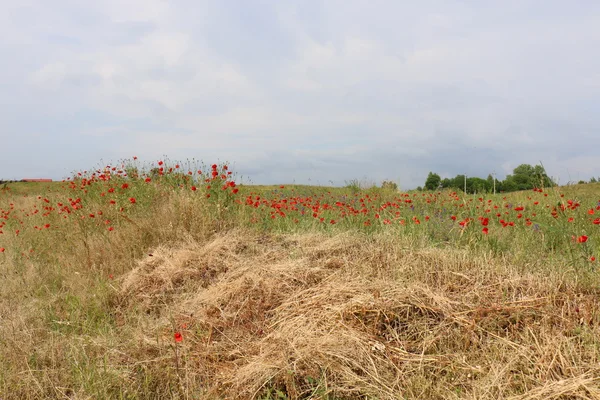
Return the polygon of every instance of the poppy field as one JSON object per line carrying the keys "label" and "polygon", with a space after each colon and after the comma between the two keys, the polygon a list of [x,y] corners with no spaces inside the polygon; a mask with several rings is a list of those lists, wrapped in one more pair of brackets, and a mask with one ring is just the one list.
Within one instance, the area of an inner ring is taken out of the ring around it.
{"label": "poppy field", "polygon": [[227,163],[207,165],[194,160],[142,162],[136,158],[78,173],[59,183],[13,183],[0,186],[0,398],[326,398],[597,398],[600,394],[600,291],[600,184],[539,188],[525,192],[471,195],[449,190],[399,192],[388,188],[326,187],[295,185],[256,186],[241,183]]}

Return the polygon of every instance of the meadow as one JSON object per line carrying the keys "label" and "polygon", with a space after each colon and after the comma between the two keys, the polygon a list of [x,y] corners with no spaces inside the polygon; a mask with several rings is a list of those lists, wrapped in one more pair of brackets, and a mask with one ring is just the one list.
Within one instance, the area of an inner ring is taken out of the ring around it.
{"label": "meadow", "polygon": [[60,183],[12,183],[0,186],[0,399],[86,398],[145,399],[366,399],[462,398],[483,399],[600,399],[600,184],[545,188],[525,192],[469,195],[452,191],[400,192],[385,188],[241,185],[226,164],[205,165],[197,161],[143,163],[135,158],[77,173]]}

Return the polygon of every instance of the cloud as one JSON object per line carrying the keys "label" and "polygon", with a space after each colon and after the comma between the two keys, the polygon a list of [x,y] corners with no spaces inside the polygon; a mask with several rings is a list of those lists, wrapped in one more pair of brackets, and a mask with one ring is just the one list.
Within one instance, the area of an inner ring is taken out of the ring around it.
{"label": "cloud", "polygon": [[397,180],[404,189],[422,185],[430,170],[449,177],[466,171],[469,175],[506,174],[519,164],[543,162],[549,172],[563,182],[599,174],[600,157],[591,144],[597,141],[600,124],[600,56],[594,51],[600,39],[600,6],[590,3],[545,2],[542,9],[535,2],[508,1],[501,4],[435,1],[419,3],[374,1],[370,3],[341,1],[242,2],[137,0],[88,3],[60,0],[55,2],[27,1],[5,5],[0,18],[0,51],[10,62],[0,65],[0,104],[5,112],[0,115],[0,172],[8,178],[20,178],[22,174],[59,177],[98,160],[114,160],[134,154],[151,160],[160,157],[229,160],[256,183],[299,182],[343,183],[356,178]]}

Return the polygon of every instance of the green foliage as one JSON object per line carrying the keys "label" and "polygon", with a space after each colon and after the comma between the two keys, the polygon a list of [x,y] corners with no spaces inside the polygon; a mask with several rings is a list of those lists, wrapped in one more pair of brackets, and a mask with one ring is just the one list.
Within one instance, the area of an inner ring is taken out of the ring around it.
{"label": "green foliage", "polygon": [[[556,183],[547,175],[545,170],[542,165],[532,166],[528,164],[521,164],[513,170],[513,174],[507,175],[504,181],[500,181],[496,180],[495,185],[497,192],[501,191],[508,192],[523,190],[530,190],[534,188],[540,188],[556,186]],[[471,194],[476,193],[489,193],[493,191],[494,185],[494,178],[490,173],[486,179],[475,177],[468,177],[466,180],[466,192]],[[465,191],[465,175],[458,175],[453,178],[445,178],[439,181],[440,188],[448,188]],[[430,172],[428,179],[433,178],[439,175]]]}
{"label": "green foliage", "polygon": [[438,174],[431,172],[430,172],[427,178],[424,186],[426,190],[437,190],[439,187],[441,182],[441,178]]}

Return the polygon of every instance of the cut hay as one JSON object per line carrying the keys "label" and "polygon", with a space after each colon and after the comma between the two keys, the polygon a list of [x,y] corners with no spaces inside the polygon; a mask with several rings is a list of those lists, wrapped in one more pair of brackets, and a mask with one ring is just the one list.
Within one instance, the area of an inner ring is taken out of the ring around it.
{"label": "cut hay", "polygon": [[[233,231],[204,244],[188,243],[176,249],[157,248],[123,279],[119,298],[122,311],[138,309],[137,322],[124,323],[132,338],[124,353],[148,354],[146,371],[156,369],[177,375],[181,397],[260,399],[277,390],[292,399],[309,398],[438,398],[517,399],[600,398],[600,361],[599,296],[595,290],[581,288],[558,273],[530,273],[458,250],[427,249],[415,250],[395,238],[379,236],[369,239],[348,234],[333,237],[316,235],[282,236]],[[172,339],[173,331],[180,331],[185,339],[176,345]]]}

